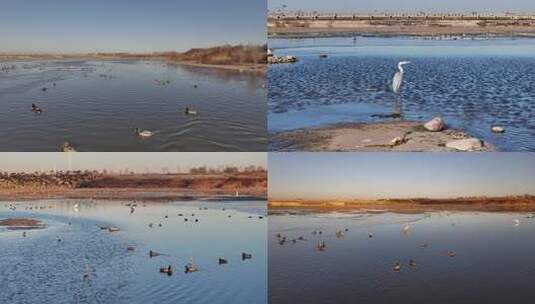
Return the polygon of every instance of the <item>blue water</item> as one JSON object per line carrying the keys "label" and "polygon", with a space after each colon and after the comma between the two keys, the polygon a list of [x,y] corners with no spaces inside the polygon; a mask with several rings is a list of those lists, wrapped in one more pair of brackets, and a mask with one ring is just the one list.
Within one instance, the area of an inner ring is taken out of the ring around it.
{"label": "blue water", "polygon": [[[0,131],[0,151],[59,151],[64,141],[70,141],[77,151],[266,151],[266,91],[264,87],[265,77],[259,74],[220,69],[213,69],[144,61],[123,60],[119,61],[62,61],[0,62],[0,67],[15,66],[15,70],[0,71]],[[134,128],[146,129],[154,132],[153,137],[142,139],[135,134]],[[187,106],[198,111],[198,115],[192,116],[183,114]],[[39,116],[31,111],[32,102],[43,110]]]}
{"label": "blue water", "polygon": [[[535,279],[535,266],[532,261],[535,251],[535,219],[526,219],[527,213],[433,212],[420,214],[368,213],[336,213],[318,214],[306,213],[270,215],[269,224],[269,299],[270,303],[456,303],[529,303],[532,298],[532,284]],[[318,239],[325,240],[326,251],[317,251],[316,246]],[[281,246],[277,233],[286,236],[288,241]],[[398,273],[391,269],[398,260],[401,264],[401,269]],[[347,229],[342,238],[336,237],[335,231]],[[407,223],[411,229],[405,234],[403,229]],[[302,235],[305,240],[290,241]],[[312,231],[322,231],[322,235],[314,235]],[[457,253],[453,258],[447,254],[451,251]],[[415,266],[408,266],[411,259],[415,261]],[[520,225],[515,225],[514,219],[520,219]]]}
{"label": "blue water", "polygon": [[[28,203],[18,203],[16,211],[10,211],[2,201],[0,208],[0,219],[12,217],[32,217],[43,221],[49,226],[42,230],[27,230],[27,237],[22,237],[22,231],[0,230],[0,303],[267,303],[267,263],[265,202],[184,202],[144,204],[140,203],[131,215],[130,208],[122,203],[95,201],[40,201]],[[184,273],[184,266],[192,260],[201,270],[194,273]],[[159,273],[159,268],[172,264],[174,271],[172,276]],[[99,229],[106,224],[119,227],[121,231],[112,233]],[[242,261],[241,252],[253,253],[253,259]],[[165,254],[154,258],[149,258],[149,249]],[[218,261],[220,257],[228,259],[228,264],[219,266]],[[82,277],[88,268],[90,275],[89,280]],[[77,213],[73,207],[76,202],[80,206]],[[128,251],[127,246],[135,246],[135,251]],[[47,208],[35,210],[36,205]],[[153,229],[147,226],[153,222]]]}
{"label": "blue water", "polygon": [[[535,53],[535,40],[530,39],[448,40],[427,40],[404,37],[396,38],[368,38],[358,37],[355,43],[352,38],[284,39],[270,39],[269,46],[278,55],[294,55],[300,59],[296,64],[270,65],[268,72],[268,131],[275,132],[299,128],[320,126],[338,122],[369,122],[386,120],[371,115],[390,113],[399,99],[405,119],[426,121],[435,116],[442,116],[450,127],[459,128],[496,146],[499,151],[535,151]],[[413,63],[406,65],[401,97],[391,92],[391,81],[400,60],[409,60]],[[497,134],[490,132],[490,127],[496,124],[506,127],[506,134]],[[321,52],[330,55],[325,59],[318,58]]]}

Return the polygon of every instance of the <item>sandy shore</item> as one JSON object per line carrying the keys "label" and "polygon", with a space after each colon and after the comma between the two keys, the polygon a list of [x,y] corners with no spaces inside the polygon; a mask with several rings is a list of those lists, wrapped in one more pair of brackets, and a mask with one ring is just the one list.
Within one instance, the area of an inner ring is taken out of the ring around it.
{"label": "sandy shore", "polygon": [[306,200],[269,200],[268,207],[270,214],[287,213],[328,212],[353,212],[357,211],[361,212],[380,213],[388,212],[403,213],[419,213],[431,211],[469,211],[502,212],[535,212],[535,197],[531,196],[518,196],[520,197],[472,198],[442,199],[415,199],[353,200],[310,201]]}
{"label": "sandy shore", "polygon": [[9,229],[13,230],[24,229],[24,230],[29,229],[42,229],[46,228],[46,225],[39,220],[28,218],[7,218],[9,219],[0,220],[0,226],[5,226]]}
{"label": "sandy shore", "polygon": [[[407,121],[389,121],[391,122],[367,123],[343,123],[317,128],[307,128],[275,133],[270,136],[270,150],[281,151],[394,151],[411,151],[418,152],[431,151],[435,152],[444,151],[455,151],[446,147],[446,143],[457,140],[471,137],[463,132],[452,129],[446,129],[440,132],[430,132],[424,129],[421,122]],[[491,144],[486,143],[480,151],[494,151],[495,149]],[[396,138],[403,138],[404,140],[396,145],[391,142]]]}
{"label": "sandy shore", "polygon": [[464,35],[471,36],[492,36],[509,37],[513,35],[519,37],[535,37],[535,20],[515,20],[511,19],[503,20],[488,19],[476,20],[435,19],[415,18],[393,18],[383,17],[374,19],[364,18],[353,20],[349,18],[344,20],[323,19],[317,20],[288,18],[284,19],[268,18],[268,37],[287,37],[298,38],[303,37],[336,36],[351,34],[386,36],[434,36],[451,35],[460,36]]}

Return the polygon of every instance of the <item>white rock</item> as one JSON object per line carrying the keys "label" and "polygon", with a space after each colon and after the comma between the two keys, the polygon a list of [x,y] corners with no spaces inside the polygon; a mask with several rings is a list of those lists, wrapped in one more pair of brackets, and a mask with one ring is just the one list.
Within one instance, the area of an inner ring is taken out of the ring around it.
{"label": "white rock", "polygon": [[500,126],[492,126],[491,129],[492,132],[497,133],[503,133],[505,132],[505,128]]}
{"label": "white rock", "polygon": [[443,130],[443,129],[445,125],[444,120],[440,117],[436,117],[424,124],[425,129],[432,132],[437,132]]}
{"label": "white rock", "polygon": [[472,151],[481,149],[483,146],[483,144],[481,140],[476,138],[468,138],[466,139],[456,140],[448,143],[447,142],[446,147],[457,150],[462,151]]}

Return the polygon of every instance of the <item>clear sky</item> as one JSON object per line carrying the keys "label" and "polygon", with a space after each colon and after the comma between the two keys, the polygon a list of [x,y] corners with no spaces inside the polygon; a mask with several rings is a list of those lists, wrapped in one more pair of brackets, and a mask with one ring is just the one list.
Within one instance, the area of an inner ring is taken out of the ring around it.
{"label": "clear sky", "polygon": [[193,47],[203,47],[229,43],[266,43],[266,0],[106,0],[0,0],[0,52],[84,52],[107,51],[159,51],[170,50],[183,51]]}
{"label": "clear sky", "polygon": [[55,170],[65,170],[71,165],[73,170],[105,170],[118,172],[127,168],[138,173],[153,172],[161,173],[163,167],[173,172],[187,170],[191,167],[207,165],[208,167],[231,166],[246,166],[251,165],[267,167],[267,158],[266,153],[230,152],[197,152],[193,153],[185,152],[167,152],[130,153],[112,152],[108,153],[102,152],[67,153],[59,152],[30,152],[16,153],[6,152],[0,154],[0,171],[9,172],[29,172]]}
{"label": "clear sky", "polygon": [[345,153],[270,153],[268,159],[269,197],[274,199],[289,198],[319,199],[328,198],[385,198],[408,197],[451,197],[480,195],[495,196],[514,194],[535,194],[535,153]]}
{"label": "clear sky", "polygon": [[300,10],[343,11],[369,11],[380,10],[397,11],[401,10],[446,11],[524,11],[535,11],[535,1],[531,0],[328,0],[268,0],[268,9],[272,10],[280,8],[285,4],[289,10]]}

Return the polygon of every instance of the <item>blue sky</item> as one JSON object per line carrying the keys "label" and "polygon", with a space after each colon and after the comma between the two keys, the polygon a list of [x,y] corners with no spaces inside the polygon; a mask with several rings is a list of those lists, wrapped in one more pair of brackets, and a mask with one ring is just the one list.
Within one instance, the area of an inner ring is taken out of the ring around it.
{"label": "blue sky", "polygon": [[382,198],[405,197],[450,197],[480,195],[497,196],[512,194],[535,194],[535,153],[345,153],[270,153],[268,158],[269,170],[269,185],[268,192],[270,198]]}
{"label": "blue sky", "polygon": [[502,11],[506,10],[517,11],[521,11],[528,10],[535,11],[535,1],[531,0],[400,0],[323,0],[268,0],[268,5],[269,9],[276,9],[285,5],[290,9],[295,10],[299,9],[332,11],[343,10],[374,11],[372,10],[388,10],[392,11],[401,10],[415,10],[454,11],[470,11],[474,10],[481,11]]}
{"label": "blue sky", "polygon": [[228,166],[246,166],[251,165],[267,167],[267,153],[245,152],[234,153],[222,152],[154,152],[142,153],[132,152],[128,153],[116,152],[95,152],[73,153],[51,152],[30,152],[16,153],[6,152],[0,154],[0,171],[15,172],[29,172],[67,169],[70,163],[73,170],[99,170],[103,169],[117,171],[127,169],[142,173],[149,172],[162,172],[162,168],[166,168],[172,171],[187,170],[192,167],[205,165],[211,167]]}
{"label": "blue sky", "polygon": [[0,0],[0,52],[77,52],[110,51],[152,51],[173,50],[182,51],[194,47],[203,47],[229,43],[265,43],[266,37],[266,0],[190,0],[92,0],[88,1],[68,0]]}

